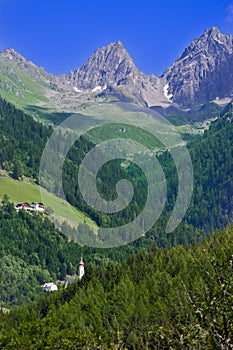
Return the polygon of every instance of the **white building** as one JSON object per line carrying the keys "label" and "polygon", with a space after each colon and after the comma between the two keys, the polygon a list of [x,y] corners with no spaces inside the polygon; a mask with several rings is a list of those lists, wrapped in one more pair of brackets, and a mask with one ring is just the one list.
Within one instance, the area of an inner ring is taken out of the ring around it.
{"label": "white building", "polygon": [[44,290],[44,291],[48,292],[57,291],[58,289],[57,285],[54,283],[46,283],[42,286]]}
{"label": "white building", "polygon": [[85,272],[84,269],[84,264],[82,256],[81,255],[80,263],[79,264],[79,268],[78,277],[80,280],[83,276]]}
{"label": "white building", "polygon": [[35,210],[36,211],[44,211],[44,207],[43,203],[38,202],[34,202],[31,204],[31,208]]}
{"label": "white building", "polygon": [[44,207],[43,203],[37,202],[33,202],[30,206],[30,204],[26,202],[21,202],[23,203],[18,203],[15,208],[17,211],[20,210],[25,209],[23,210],[30,211],[38,211],[42,212],[44,211]]}
{"label": "white building", "polygon": [[79,280],[80,279],[82,278],[85,272],[84,269],[84,264],[82,256],[81,255],[80,264],[79,262],[79,267],[78,276],[77,275],[71,276],[66,279],[65,283],[64,288],[67,288],[69,284],[70,285],[73,284],[77,278],[77,276]]}

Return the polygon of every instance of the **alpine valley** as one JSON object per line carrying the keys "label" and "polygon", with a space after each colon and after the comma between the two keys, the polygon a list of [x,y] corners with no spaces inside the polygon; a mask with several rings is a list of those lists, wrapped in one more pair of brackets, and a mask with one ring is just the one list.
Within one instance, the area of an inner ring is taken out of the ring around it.
{"label": "alpine valley", "polygon": [[[229,350],[233,349],[233,155],[233,40],[231,35],[221,33],[217,27],[211,27],[191,43],[178,58],[160,77],[145,74],[137,68],[122,42],[118,41],[96,50],[84,65],[69,73],[56,76],[48,73],[11,48],[0,53],[0,283],[0,349],[36,350],[45,349],[76,350],[80,349],[101,350],[115,349],[130,350],[152,349]],[[119,138],[136,140],[149,150],[141,154],[148,161],[156,158],[165,174],[167,189],[167,199],[159,219],[150,230],[128,244],[124,243],[124,235],[133,236],[134,232],[126,232],[114,236],[112,248],[104,249],[107,239],[101,228],[119,227],[132,221],[143,211],[148,193],[146,176],[140,167],[130,159],[122,157],[106,162],[97,173],[96,184],[99,194],[107,201],[114,201],[117,197],[116,185],[123,179],[130,181],[135,191],[130,204],[119,212],[107,213],[93,208],[86,203],[77,184],[77,178],[83,158],[99,143]],[[185,188],[179,188],[179,175],[172,153],[143,126],[153,122],[153,127],[171,141],[171,149],[188,149],[193,169],[193,192],[188,209],[181,223],[170,233],[165,230],[180,191],[185,195]],[[62,188],[56,180],[56,159],[50,157],[47,165],[50,173],[41,178],[41,161],[46,144],[56,129],[59,142],[55,144],[56,153],[61,157],[71,136],[68,126],[64,129],[55,128],[72,115],[82,126],[87,120],[97,127],[75,140],[66,155],[62,172]],[[71,207],[77,219],[74,225],[70,214]],[[170,127],[162,122],[164,117],[171,123]],[[65,203],[62,195],[63,191],[69,204]],[[99,128],[99,123],[112,122]],[[45,207],[43,201],[43,195],[48,199]]]}

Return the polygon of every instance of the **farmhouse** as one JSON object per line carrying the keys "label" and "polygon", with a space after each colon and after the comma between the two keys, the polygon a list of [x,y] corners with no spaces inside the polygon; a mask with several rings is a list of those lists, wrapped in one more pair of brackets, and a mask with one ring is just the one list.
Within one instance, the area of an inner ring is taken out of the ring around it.
{"label": "farmhouse", "polygon": [[37,202],[32,202],[31,206],[30,204],[26,202],[21,202],[23,203],[18,203],[15,208],[17,211],[23,209],[27,211],[42,211],[40,212],[44,211],[44,207],[43,203]]}
{"label": "farmhouse", "polygon": [[26,210],[30,210],[31,208],[29,204],[30,203],[24,202],[20,203],[18,203],[15,208],[17,209],[15,210],[21,210],[22,209]]}
{"label": "farmhouse", "polygon": [[32,208],[37,211],[44,211],[44,207],[43,203],[37,202],[32,202],[31,207]]}

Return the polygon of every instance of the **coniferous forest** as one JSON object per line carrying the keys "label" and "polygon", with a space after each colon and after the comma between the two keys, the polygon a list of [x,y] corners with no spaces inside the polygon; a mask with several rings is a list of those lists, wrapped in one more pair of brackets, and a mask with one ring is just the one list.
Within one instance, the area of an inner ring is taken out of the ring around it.
{"label": "coniferous forest", "polygon": [[[192,200],[186,216],[185,221],[194,226],[212,232],[217,228],[223,228],[231,221],[233,204],[232,199],[233,191],[231,177],[233,170],[233,146],[231,141],[233,137],[232,112],[228,112],[218,120],[212,123],[209,130],[205,131],[204,135],[187,145],[191,157],[194,173],[194,188]],[[95,145],[86,138],[81,137],[74,145],[68,154],[64,168],[63,181],[64,190],[69,202],[92,217],[99,225],[112,226],[127,222],[140,212],[145,202],[146,190],[145,178],[137,166],[131,165],[126,169],[119,167],[119,161],[107,163],[98,174],[98,189],[103,197],[110,200],[116,195],[115,184],[122,178],[130,179],[134,185],[135,197],[130,206],[120,215],[105,215],[94,210],[86,205],[76,185],[76,179],[79,165],[87,152]],[[0,151],[0,166],[11,173],[13,177],[18,179],[24,175],[38,180],[39,166],[42,153],[47,140],[52,132],[52,127],[43,125],[5,101],[0,98],[0,111],[1,119],[0,140],[1,144]],[[167,151],[158,157],[165,173],[168,189],[168,197],[164,215],[169,214],[174,205],[177,192],[177,175],[175,165]]]}
{"label": "coniferous forest", "polygon": [[[233,206],[233,143],[232,113],[230,109],[211,125],[205,133],[187,144],[194,168],[194,192],[189,208],[183,221],[173,233],[167,234],[165,228],[177,194],[177,175],[174,162],[168,152],[163,152],[158,158],[166,175],[168,190],[166,206],[159,220],[145,236],[132,243],[118,248],[100,249],[83,246],[62,234],[50,220],[49,215],[40,215],[28,213],[23,210],[16,212],[10,199],[6,196],[2,199],[0,211],[0,307],[8,310],[0,315],[0,348],[5,349],[196,349],[233,349],[233,229],[231,225]],[[142,172],[132,163],[126,169],[120,166],[121,160],[107,163],[98,174],[98,191],[109,201],[116,197],[115,184],[122,178],[130,179],[135,189],[135,195],[131,204],[118,215],[100,213],[87,206],[83,200],[75,181],[80,164],[84,156],[95,145],[87,136],[76,141],[67,156],[63,177],[63,185],[69,202],[92,218],[101,227],[113,227],[129,221],[143,209],[146,193],[146,182]],[[0,98],[0,167],[17,181],[26,176],[38,182],[40,159],[45,145],[54,127],[40,123]],[[41,286],[44,282],[63,281],[69,276],[77,274],[81,254],[85,261],[85,277],[64,289],[61,283],[57,292],[45,294]],[[86,234],[86,226],[81,224],[76,231]]]}
{"label": "coniferous forest", "polygon": [[217,232],[209,239],[200,244],[196,244],[188,248],[178,246],[169,250],[152,247],[149,253],[141,252],[131,255],[121,264],[111,264],[106,267],[101,266],[95,267],[90,263],[82,279],[66,289],[43,297],[35,303],[16,309],[0,317],[0,347],[6,349],[108,349],[232,349],[233,329],[232,307],[233,291],[233,280],[232,271],[233,229],[230,225],[222,232]]}

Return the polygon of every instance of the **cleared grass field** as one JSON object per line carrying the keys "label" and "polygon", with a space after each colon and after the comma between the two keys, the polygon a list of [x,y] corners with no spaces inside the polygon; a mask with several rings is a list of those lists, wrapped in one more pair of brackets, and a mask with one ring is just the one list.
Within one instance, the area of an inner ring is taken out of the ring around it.
{"label": "cleared grass field", "polygon": [[100,127],[97,127],[93,130],[88,133],[89,139],[94,143],[98,144],[106,140],[117,138],[121,138],[130,139],[141,143],[148,148],[152,150],[157,149],[163,148],[163,144],[151,134],[144,130],[128,124],[123,124],[113,123],[115,124],[104,125]]}
{"label": "cleared grass field", "polygon": [[[21,202],[38,202],[43,201],[40,192],[41,188],[37,185],[33,183],[29,182],[22,182],[14,180],[6,176],[0,176],[0,198],[1,200],[6,193],[14,204]],[[80,223],[85,221],[89,226],[95,227],[96,225],[93,221],[84,214],[73,207],[71,212],[70,207],[64,200],[53,195],[42,189],[43,192],[46,193],[46,206],[52,208],[55,216],[60,222],[67,221],[74,222],[76,226]]]}

